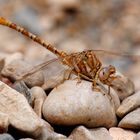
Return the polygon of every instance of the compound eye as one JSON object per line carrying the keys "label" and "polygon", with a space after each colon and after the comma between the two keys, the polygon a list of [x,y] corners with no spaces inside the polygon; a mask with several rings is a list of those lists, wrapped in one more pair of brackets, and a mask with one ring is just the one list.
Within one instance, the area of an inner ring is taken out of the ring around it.
{"label": "compound eye", "polygon": [[116,71],[111,71],[110,74],[114,74],[115,72]]}

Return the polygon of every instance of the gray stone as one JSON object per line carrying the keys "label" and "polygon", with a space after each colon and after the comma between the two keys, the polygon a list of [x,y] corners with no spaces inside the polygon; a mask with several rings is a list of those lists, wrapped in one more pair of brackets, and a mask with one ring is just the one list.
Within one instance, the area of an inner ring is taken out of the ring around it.
{"label": "gray stone", "polygon": [[4,133],[5,134],[0,134],[0,140],[15,140],[10,134]]}
{"label": "gray stone", "polygon": [[123,128],[127,128],[130,129],[128,128],[133,129],[140,129],[140,108],[137,108],[137,109],[133,111],[128,114],[120,121],[118,126]]}
{"label": "gray stone", "polygon": [[100,92],[93,91],[92,88],[92,83],[87,81],[82,80],[82,82],[78,84],[77,85],[77,80],[67,80],[62,84],[57,87],[57,88],[53,89],[46,99],[43,105],[43,114],[46,119],[47,120],[52,123],[60,125],[69,125],[84,124],[85,126],[92,127],[96,127],[103,126],[108,127],[115,126],[117,121],[115,113],[115,109],[110,100],[107,96]]}
{"label": "gray stone", "polygon": [[80,126],[74,129],[69,137],[70,138],[74,140],[95,140],[93,139],[100,140],[112,140],[110,135],[107,129],[102,127],[100,128],[92,129],[88,129],[83,126]]}
{"label": "gray stone", "polygon": [[131,111],[135,109],[140,106],[140,91],[139,91],[134,94],[130,96],[123,100],[117,111],[117,115],[120,117],[122,117]]}

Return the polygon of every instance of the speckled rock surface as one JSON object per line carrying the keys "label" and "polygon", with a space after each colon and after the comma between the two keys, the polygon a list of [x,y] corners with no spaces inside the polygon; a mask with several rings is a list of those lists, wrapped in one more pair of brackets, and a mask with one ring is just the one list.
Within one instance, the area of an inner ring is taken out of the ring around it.
{"label": "speckled rock surface", "polygon": [[120,117],[122,117],[131,111],[137,108],[138,107],[140,107],[140,91],[139,91],[134,94],[130,96],[123,100],[117,111],[117,115]]}
{"label": "speckled rock surface", "polygon": [[83,124],[89,127],[93,127],[102,126],[108,127],[115,126],[117,121],[114,109],[111,104],[110,99],[106,96],[99,92],[92,91],[92,87],[90,82],[83,81],[79,84],[78,85],[76,80],[68,80],[63,83],[53,90],[46,99],[43,105],[43,114],[46,119],[47,120],[52,123],[64,125],[70,125]]}

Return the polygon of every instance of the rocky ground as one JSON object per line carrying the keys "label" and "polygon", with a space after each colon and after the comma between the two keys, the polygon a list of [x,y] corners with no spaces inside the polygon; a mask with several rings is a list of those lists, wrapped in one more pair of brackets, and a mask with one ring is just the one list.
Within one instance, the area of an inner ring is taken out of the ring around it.
{"label": "rocky ground", "polygon": [[140,0],[108,0],[104,1],[88,0],[42,0],[38,1],[28,0],[23,1],[19,0],[0,0],[0,15],[26,28],[30,31],[40,36],[49,43],[53,44],[57,48],[68,53],[76,52],[91,49],[99,49],[112,51],[121,54],[129,53],[129,56],[116,56],[110,55],[104,52],[100,54],[96,52],[104,65],[109,64],[113,64],[117,69],[117,78],[112,83],[110,92],[108,95],[108,88],[103,84],[100,85],[100,91],[93,91],[91,82],[83,80],[79,84],[73,74],[70,79],[63,82],[64,71],[68,68],[58,61],[48,64],[46,68],[26,77],[21,81],[16,80],[24,74],[30,72],[35,69],[37,65],[52,59],[56,56],[32,41],[15,32],[10,29],[0,26],[0,110],[0,140],[30,140],[34,139],[39,140],[139,140],[140,138],[140,86],[139,82],[140,76],[140,21],[140,12],[139,8]]}

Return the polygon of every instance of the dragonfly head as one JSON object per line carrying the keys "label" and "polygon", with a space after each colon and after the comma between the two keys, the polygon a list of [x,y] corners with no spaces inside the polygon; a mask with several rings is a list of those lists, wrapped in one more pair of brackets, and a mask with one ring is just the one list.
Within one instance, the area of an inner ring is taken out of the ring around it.
{"label": "dragonfly head", "polygon": [[110,85],[111,83],[116,77],[115,75],[116,71],[115,67],[111,65],[107,66],[109,67],[104,67],[100,70],[99,75],[99,79],[103,84]]}

